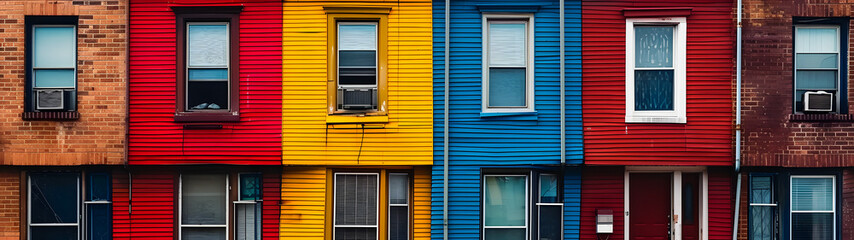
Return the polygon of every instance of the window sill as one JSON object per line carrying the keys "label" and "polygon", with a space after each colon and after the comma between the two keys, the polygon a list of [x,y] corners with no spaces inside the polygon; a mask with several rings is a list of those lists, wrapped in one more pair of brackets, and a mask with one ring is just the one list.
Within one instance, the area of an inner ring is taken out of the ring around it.
{"label": "window sill", "polygon": [[238,112],[215,112],[217,113],[209,112],[179,112],[174,114],[174,121],[177,122],[236,122],[240,121],[240,116]]}
{"label": "window sill", "polygon": [[636,123],[641,124],[645,123],[652,124],[661,124],[659,123],[668,124],[684,124],[687,122],[686,117],[672,117],[660,116],[662,117],[648,116],[641,117],[639,116],[625,116],[625,123]]}
{"label": "window sill", "polygon": [[22,112],[22,120],[33,121],[69,121],[78,120],[80,117],[80,113],[75,111],[71,112]]}
{"label": "window sill", "polygon": [[854,115],[850,114],[840,114],[831,113],[827,114],[789,114],[789,122],[854,122]]}
{"label": "window sill", "polygon": [[378,116],[349,115],[327,115],[326,120],[326,124],[337,124],[360,123],[388,123],[389,119],[387,115],[383,116],[382,115]]}
{"label": "window sill", "polygon": [[507,120],[538,120],[538,112],[534,111],[529,111],[527,112],[481,112],[479,116],[482,118],[486,119]]}

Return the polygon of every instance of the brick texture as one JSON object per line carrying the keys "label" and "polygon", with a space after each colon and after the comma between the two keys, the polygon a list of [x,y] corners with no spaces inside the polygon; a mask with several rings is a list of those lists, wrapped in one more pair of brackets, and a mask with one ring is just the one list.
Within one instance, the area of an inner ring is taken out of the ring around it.
{"label": "brick texture", "polygon": [[0,240],[17,240],[20,236],[21,219],[20,218],[20,188],[21,184],[20,179],[20,171],[13,168],[0,168]]}
{"label": "brick texture", "polygon": [[[73,165],[96,164],[123,164],[125,138],[126,94],[127,0],[105,1],[83,0],[4,0],[0,9],[0,165]],[[71,15],[78,16],[78,106],[81,117],[74,121],[22,121],[25,86],[25,26],[24,17],[29,15]]]}

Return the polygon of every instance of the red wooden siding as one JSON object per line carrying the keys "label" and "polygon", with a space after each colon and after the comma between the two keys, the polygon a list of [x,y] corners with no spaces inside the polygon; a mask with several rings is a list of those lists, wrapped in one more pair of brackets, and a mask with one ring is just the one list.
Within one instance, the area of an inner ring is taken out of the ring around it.
{"label": "red wooden siding", "polygon": [[[733,78],[734,56],[734,24],[732,19],[733,1],[714,0],[694,1],[664,0],[656,2],[624,0],[583,0],[582,5],[583,107],[585,164],[594,165],[732,165]],[[692,14],[687,17],[687,124],[625,124],[625,18],[622,10],[626,8],[652,8],[657,7],[692,7]]]}
{"label": "red wooden siding", "polygon": [[280,208],[281,194],[281,173],[277,172],[276,174],[263,174],[263,180],[262,197],[263,201],[262,206],[262,239],[276,240],[279,239]]}
{"label": "red wooden siding", "polygon": [[281,165],[281,88],[282,74],[281,67],[282,5],[280,0],[215,0],[205,1],[204,6],[226,5],[243,5],[239,25],[239,54],[240,122],[220,123],[223,129],[211,130],[185,130],[182,123],[174,122],[176,86],[176,41],[175,16],[169,6],[196,6],[201,1],[187,0],[132,0],[130,4],[130,70],[129,75],[130,87],[130,118],[129,165],[182,164],[226,164]]}
{"label": "red wooden siding", "polygon": [[708,168],[708,222],[709,240],[719,239],[721,240],[732,239],[733,215],[735,190],[733,186],[735,181],[732,177],[732,170],[729,168]]}

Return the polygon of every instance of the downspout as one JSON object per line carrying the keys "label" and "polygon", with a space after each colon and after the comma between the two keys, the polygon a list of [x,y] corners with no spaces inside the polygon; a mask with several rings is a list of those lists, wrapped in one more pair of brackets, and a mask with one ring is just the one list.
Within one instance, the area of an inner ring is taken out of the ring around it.
{"label": "downspout", "polygon": [[735,171],[737,175],[736,186],[733,221],[733,240],[737,240],[739,222],[741,183],[742,173],[740,172],[741,156],[741,106],[742,58],[742,0],[737,0],[737,16],[736,49],[736,112],[735,135]]}
{"label": "downspout", "polygon": [[559,55],[560,71],[559,75],[560,85],[560,117],[560,159],[562,168],[566,163],[566,149],[565,144],[566,140],[565,127],[565,66],[565,19],[564,21],[565,16],[564,9],[565,9],[564,0],[560,0],[559,3],[559,39]]}
{"label": "downspout", "polygon": [[449,138],[449,96],[450,80],[449,76],[450,60],[449,31],[450,23],[450,0],[445,0],[444,15],[444,81],[444,97],[443,101],[444,105],[443,110],[443,150],[443,240],[448,240],[448,235],[449,221],[448,217],[449,183]]}

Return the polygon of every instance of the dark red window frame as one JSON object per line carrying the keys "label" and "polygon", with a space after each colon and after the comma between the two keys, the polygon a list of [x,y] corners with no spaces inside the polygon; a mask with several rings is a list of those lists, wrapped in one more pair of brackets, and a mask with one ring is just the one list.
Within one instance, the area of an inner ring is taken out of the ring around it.
{"label": "dark red window frame", "polygon": [[[175,122],[235,122],[240,120],[239,110],[239,15],[243,6],[173,6],[172,9],[176,17],[176,84],[177,88],[176,95],[176,110],[174,118]],[[186,106],[186,28],[187,22],[229,22],[229,81],[230,97],[228,110],[187,111]]]}

